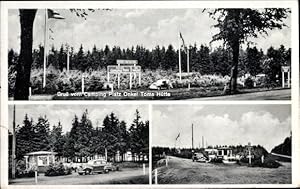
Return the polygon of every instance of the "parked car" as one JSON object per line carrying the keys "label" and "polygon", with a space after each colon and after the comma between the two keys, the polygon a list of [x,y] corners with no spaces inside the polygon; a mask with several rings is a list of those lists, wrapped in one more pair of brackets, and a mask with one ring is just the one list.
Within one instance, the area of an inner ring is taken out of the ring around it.
{"label": "parked car", "polygon": [[95,159],[97,160],[92,160],[88,161],[88,163],[84,165],[85,164],[80,165],[78,169],[78,174],[81,175],[85,174],[85,175],[89,174],[98,173],[108,173],[110,171],[118,171],[119,169],[119,167],[110,163],[103,159]]}
{"label": "parked car", "polygon": [[206,162],[207,160],[207,158],[202,154],[204,153],[194,153],[192,156],[192,161],[195,162],[193,161],[200,162]]}
{"label": "parked car", "polygon": [[173,88],[171,81],[167,79],[160,79],[150,85],[149,88],[150,89],[155,90],[168,89]]}

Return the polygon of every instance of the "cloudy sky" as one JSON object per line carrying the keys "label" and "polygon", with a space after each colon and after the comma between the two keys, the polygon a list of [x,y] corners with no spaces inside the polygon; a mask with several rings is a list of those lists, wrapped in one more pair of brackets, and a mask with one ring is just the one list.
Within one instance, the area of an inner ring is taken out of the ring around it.
{"label": "cloudy sky", "polygon": [[[114,112],[119,119],[120,120],[124,120],[129,128],[133,120],[136,109],[138,109],[141,115],[142,120],[149,120],[148,105],[116,105],[112,104],[110,105],[16,105],[16,125],[22,125],[26,112],[31,119],[32,117],[35,124],[38,118],[38,117],[46,115],[50,123],[51,129],[53,125],[57,125],[58,121],[60,121],[63,127],[63,132],[70,131],[75,114],[80,118],[85,110],[88,109],[88,114],[89,118],[92,122],[93,126],[96,127],[98,121],[99,126],[102,126],[103,120],[107,114]],[[10,131],[12,127],[13,109],[12,104],[9,108],[9,123]]]}
{"label": "cloudy sky", "polygon": [[[95,43],[98,48],[104,47],[107,43],[110,46],[119,46],[123,48],[134,46],[139,44],[151,49],[158,45],[162,45],[166,46],[171,44],[177,48],[178,44],[178,32],[180,30],[187,44],[207,44],[211,41],[212,37],[218,30],[211,27],[215,22],[206,13],[202,13],[202,9],[114,9],[110,11],[100,10],[95,11],[94,13],[90,12],[86,20],[78,17],[73,13],[68,10],[56,10],[67,19],[61,20],[50,19],[48,25],[54,33],[50,32],[51,38],[49,45],[54,44],[58,49],[62,43],[68,43],[78,49],[81,43],[85,50],[92,48]],[[269,36],[265,36],[254,40],[259,48],[265,50],[271,46],[278,47],[282,44],[290,48],[291,36],[291,32],[289,27],[279,30],[273,30],[269,32]],[[19,14],[17,9],[10,9],[8,19],[9,47],[19,51],[20,41],[20,33]],[[34,48],[43,43],[44,35],[44,10],[38,10],[34,24]],[[219,46],[222,42],[212,43],[212,47]],[[286,25],[290,26],[290,16],[286,21]]]}
{"label": "cloudy sky", "polygon": [[286,137],[290,135],[291,127],[291,115],[290,105],[202,105],[155,105],[153,108],[152,146],[169,146],[174,147],[175,143],[175,139],[180,132],[180,136],[176,142],[176,146],[183,147],[191,147],[191,125],[194,124],[194,146],[202,145],[202,136],[204,136],[204,140],[209,145],[246,145],[250,142],[255,145],[259,144],[263,146],[269,151],[275,146],[283,142]]}

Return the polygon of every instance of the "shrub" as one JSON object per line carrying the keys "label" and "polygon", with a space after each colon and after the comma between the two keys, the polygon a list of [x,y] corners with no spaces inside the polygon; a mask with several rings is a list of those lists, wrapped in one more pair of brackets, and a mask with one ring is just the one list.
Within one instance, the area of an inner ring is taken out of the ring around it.
{"label": "shrub", "polygon": [[249,89],[253,88],[254,86],[254,80],[253,82],[252,78],[248,77],[245,81],[245,87]]}
{"label": "shrub", "polygon": [[31,167],[26,169],[25,166],[25,162],[23,160],[19,160],[16,165],[16,176],[17,178],[28,177],[35,177],[35,172],[37,169],[37,167],[35,166],[31,166]]}
{"label": "shrub", "polygon": [[52,164],[50,164],[45,173],[45,176],[58,176],[71,174],[71,168],[65,167],[61,161],[60,163]]}

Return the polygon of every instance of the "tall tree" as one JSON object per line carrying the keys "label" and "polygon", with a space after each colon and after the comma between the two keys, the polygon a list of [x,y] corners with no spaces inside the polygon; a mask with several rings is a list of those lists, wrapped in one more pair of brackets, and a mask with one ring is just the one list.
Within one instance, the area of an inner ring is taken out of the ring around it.
{"label": "tall tree", "polygon": [[219,29],[219,33],[213,36],[212,41],[223,40],[225,44],[229,45],[232,50],[233,58],[233,64],[231,69],[230,92],[233,93],[237,92],[237,83],[238,69],[239,53],[240,45],[246,42],[249,38],[254,37],[254,38],[258,37],[258,34],[267,34],[268,30],[274,29],[276,28],[280,29],[284,26],[286,26],[283,19],[287,18],[288,14],[290,11],[289,9],[281,8],[268,8],[264,9],[216,9],[209,12],[210,16],[218,22],[213,26]]}
{"label": "tall tree", "polygon": [[32,54],[33,32],[33,24],[37,10],[38,9],[20,9],[19,11],[20,15],[21,35],[21,44],[19,61],[17,65],[17,73],[16,77],[15,90],[14,99],[17,100],[27,100],[28,98],[29,93],[28,89],[30,85],[30,77],[32,62]]}
{"label": "tall tree", "polygon": [[49,139],[50,137],[49,143],[50,141],[49,145],[51,150],[58,153],[57,155],[62,157],[64,148],[63,150],[64,141],[62,133],[62,126],[60,122],[61,121],[59,121],[57,126],[54,125],[50,133]]}
{"label": "tall tree", "polygon": [[64,51],[64,47],[62,44],[58,53],[58,59],[57,57],[58,65],[58,69],[61,71],[63,71],[64,68],[65,70],[67,66],[66,63],[67,59],[66,54]]}
{"label": "tall tree", "polygon": [[16,132],[16,158],[18,159],[22,159],[25,154],[33,151],[33,148],[32,137],[36,136],[35,135],[35,133],[32,120],[29,120],[27,113],[24,118],[23,123],[20,127],[19,125]]}
{"label": "tall tree", "polygon": [[129,129],[130,135],[130,147],[132,152],[138,155],[139,158],[141,153],[142,153],[144,158],[144,155],[148,155],[149,143],[149,124],[148,122],[144,123],[145,122],[141,121],[141,117],[139,112],[137,109],[135,113],[135,118]]}
{"label": "tall tree", "polygon": [[263,52],[258,50],[256,47],[250,48],[249,46],[246,50],[246,63],[245,61],[246,67],[246,71],[250,73],[250,74],[254,76],[260,73],[262,73],[263,69],[262,68],[263,56]]}
{"label": "tall tree", "polygon": [[33,149],[34,151],[38,151],[43,150],[43,151],[51,149],[50,148],[49,144],[50,140],[50,125],[48,120],[45,115],[44,117],[40,116],[38,119],[37,123],[34,126],[35,134],[33,138],[32,137]]}

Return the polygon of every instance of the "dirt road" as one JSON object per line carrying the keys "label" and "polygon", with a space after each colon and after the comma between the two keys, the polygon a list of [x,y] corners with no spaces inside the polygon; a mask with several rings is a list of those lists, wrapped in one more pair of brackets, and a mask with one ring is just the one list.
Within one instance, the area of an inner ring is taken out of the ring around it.
{"label": "dirt road", "polygon": [[266,91],[258,92],[248,93],[233,95],[220,96],[212,97],[205,97],[189,99],[187,100],[290,100],[291,98],[291,89],[283,89],[281,90]]}
{"label": "dirt road", "polygon": [[285,184],[291,184],[291,163],[282,163],[282,166],[276,169],[252,167],[233,165],[217,164],[207,163],[191,162],[193,160],[174,157],[170,157],[168,167],[162,166],[158,168],[158,183],[161,184],[278,184],[276,183]]}
{"label": "dirt road", "polygon": [[[41,174],[38,178],[38,185],[74,185],[97,184],[149,184],[149,168],[146,169],[146,175],[143,175],[143,170],[140,168],[125,168],[120,171],[112,172],[107,173],[109,174],[104,174],[82,175],[77,175],[79,174],[74,172],[70,175],[62,176],[47,177]],[[22,178],[18,179],[10,180],[9,184],[24,185],[35,185],[35,181],[34,178]]]}

